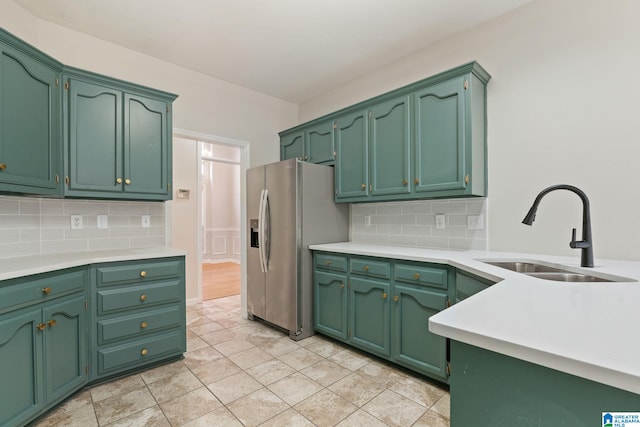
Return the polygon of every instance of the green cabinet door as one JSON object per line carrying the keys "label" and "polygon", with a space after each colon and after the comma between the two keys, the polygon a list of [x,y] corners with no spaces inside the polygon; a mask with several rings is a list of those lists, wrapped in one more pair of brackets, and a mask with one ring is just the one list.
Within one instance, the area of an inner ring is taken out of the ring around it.
{"label": "green cabinet door", "polygon": [[409,96],[402,96],[375,105],[370,108],[370,131],[369,136],[371,163],[371,172],[372,196],[405,194],[412,192],[409,184],[410,174],[410,107]]}
{"label": "green cabinet door", "polygon": [[363,199],[369,196],[369,179],[368,175],[369,165],[368,132],[368,119],[366,109],[340,117],[336,120],[335,143],[336,156],[335,165],[335,180],[336,200],[347,199]]}
{"label": "green cabinet door", "polygon": [[390,308],[389,299],[390,286],[388,282],[352,277],[350,281],[349,292],[349,321],[350,343],[353,345],[377,355],[388,358],[390,354]]}
{"label": "green cabinet door", "polygon": [[43,379],[42,354],[42,339],[43,331],[37,329],[42,317],[40,309],[29,308],[23,310],[11,312],[0,317],[0,383],[3,389],[0,401],[0,426],[22,425],[39,410],[45,405],[42,390]]}
{"label": "green cabinet door", "polygon": [[280,145],[280,160],[288,160],[286,159],[296,158],[300,160],[305,160],[306,150],[303,131],[299,131],[281,136]]}
{"label": "green cabinet door", "polygon": [[314,273],[314,329],[317,331],[341,340],[347,340],[347,291],[345,286],[347,281],[346,275],[338,274],[315,270]]}
{"label": "green cabinet door", "polygon": [[169,156],[167,116],[168,108],[167,102],[124,93],[124,193],[152,194],[168,196],[169,192]]}
{"label": "green cabinet door", "polygon": [[330,165],[334,164],[334,120],[330,120],[313,126],[304,131],[307,144],[307,160],[312,163]]}
{"label": "green cabinet door", "polygon": [[428,329],[428,320],[430,316],[435,314],[447,307],[447,293],[418,287],[401,285],[396,283],[394,291],[393,304],[393,328],[394,342],[392,360],[399,364],[403,365],[417,371],[446,381],[447,346],[445,338],[431,333]]}
{"label": "green cabinet door", "polygon": [[84,294],[60,300],[46,305],[43,311],[43,320],[46,327],[44,335],[45,372],[46,380],[45,400],[49,402],[65,396],[82,386],[87,380],[87,375],[85,369],[87,362],[86,312]]}
{"label": "green cabinet door", "polygon": [[464,77],[460,77],[420,90],[414,94],[415,110],[414,162],[415,172],[415,189],[416,193],[445,190],[457,190],[465,188],[465,100]]}
{"label": "green cabinet door", "polygon": [[61,119],[60,102],[59,71],[12,47],[2,41],[6,34],[0,31],[0,191],[5,191],[49,195],[61,195],[62,187],[59,177],[61,173],[61,155],[60,127]]}
{"label": "green cabinet door", "polygon": [[122,191],[123,180],[122,123],[122,92],[105,86],[69,78],[66,104],[68,115],[65,130],[65,138],[68,142],[68,151],[67,156],[69,181],[66,192],[70,195],[84,195],[114,192],[118,193]]}

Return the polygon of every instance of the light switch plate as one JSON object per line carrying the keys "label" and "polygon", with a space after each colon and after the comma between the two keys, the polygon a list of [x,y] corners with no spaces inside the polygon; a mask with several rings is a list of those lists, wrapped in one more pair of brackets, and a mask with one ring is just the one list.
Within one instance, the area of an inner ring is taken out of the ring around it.
{"label": "light switch plate", "polygon": [[150,215],[142,215],[141,218],[141,227],[144,228],[149,228],[151,224],[150,217]]}
{"label": "light switch plate", "polygon": [[100,229],[108,229],[108,215],[97,215],[97,228]]}
{"label": "light switch plate", "polygon": [[483,215],[468,215],[467,218],[467,226],[468,230],[483,230]]}
{"label": "light switch plate", "polygon": [[83,229],[83,216],[81,215],[77,215],[74,214],[70,215],[70,226],[72,230]]}
{"label": "light switch plate", "polygon": [[444,229],[446,228],[445,221],[445,214],[436,214],[435,217],[435,221],[436,229]]}

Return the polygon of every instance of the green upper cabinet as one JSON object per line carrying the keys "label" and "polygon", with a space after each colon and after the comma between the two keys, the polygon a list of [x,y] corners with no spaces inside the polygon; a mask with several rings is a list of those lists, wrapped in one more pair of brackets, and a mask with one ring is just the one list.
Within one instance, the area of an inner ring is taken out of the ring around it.
{"label": "green upper cabinet", "polygon": [[162,92],[141,94],[127,84],[77,70],[70,70],[65,76],[64,110],[66,119],[64,123],[64,138],[66,142],[66,185],[65,195],[72,197],[111,198],[149,200],[166,200],[171,198],[171,121],[170,108],[173,96]]}
{"label": "green upper cabinet", "polygon": [[408,194],[410,190],[408,183],[409,177],[410,145],[410,106],[409,96],[402,96],[372,106],[369,111],[370,119],[369,141],[372,167],[370,171],[371,187],[371,195],[374,197],[388,195]]}
{"label": "green upper cabinet", "polygon": [[305,131],[306,146],[308,154],[305,155],[305,159],[312,163],[330,165],[334,163],[334,132],[335,124],[333,120],[331,120],[312,126]]}
{"label": "green upper cabinet", "polygon": [[299,160],[305,160],[306,150],[304,136],[304,130],[291,133],[283,134],[279,135],[281,139],[280,144],[280,159],[285,160],[293,158],[297,158]]}
{"label": "green upper cabinet", "polygon": [[365,109],[339,117],[336,121],[335,140],[336,157],[335,164],[335,180],[336,200],[364,198],[369,195],[369,181],[368,172],[369,166],[368,131],[368,113]]}
{"label": "green upper cabinet", "polygon": [[0,191],[46,195],[62,195],[62,186],[60,182],[61,168],[61,145],[60,124],[61,120],[60,97],[60,73],[62,65],[33,48],[0,29]]}

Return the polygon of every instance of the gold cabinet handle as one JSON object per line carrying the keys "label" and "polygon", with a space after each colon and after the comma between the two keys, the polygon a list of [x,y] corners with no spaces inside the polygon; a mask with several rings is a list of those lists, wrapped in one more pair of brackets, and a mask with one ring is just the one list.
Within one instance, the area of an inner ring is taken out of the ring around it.
{"label": "gold cabinet handle", "polygon": [[145,348],[144,347],[141,351],[141,355],[144,356],[146,356],[148,354],[148,350]]}
{"label": "gold cabinet handle", "polygon": [[36,325],[36,327],[38,330],[43,331],[46,327],[47,326],[43,323],[39,323],[41,324]]}
{"label": "gold cabinet handle", "polygon": [[414,181],[414,182],[417,186],[420,182],[419,178],[415,178]]}
{"label": "gold cabinet handle", "polygon": [[4,163],[0,163],[0,170],[4,171],[5,170],[7,169],[7,165]]}
{"label": "gold cabinet handle", "polygon": [[147,322],[143,321],[142,323],[141,321],[140,327],[143,329],[147,328],[148,324]]}
{"label": "gold cabinet handle", "polygon": [[407,179],[403,179],[403,184],[404,186],[408,185],[408,181]]}
{"label": "gold cabinet handle", "polygon": [[126,180],[125,178],[125,183],[126,185],[130,185],[131,184],[131,180],[127,178]]}
{"label": "gold cabinet handle", "polygon": [[147,273],[146,271],[141,271],[140,273],[140,277],[146,277]]}
{"label": "gold cabinet handle", "polygon": [[369,266],[364,266],[364,269],[367,273],[369,270]]}
{"label": "gold cabinet handle", "polygon": [[419,273],[415,273],[414,275],[414,279],[417,280],[420,278],[420,274]]}
{"label": "gold cabinet handle", "polygon": [[146,294],[142,294],[140,297],[140,301],[146,301],[147,297]]}
{"label": "gold cabinet handle", "polygon": [[344,282],[341,282],[340,284],[340,288],[343,289],[344,287]]}
{"label": "gold cabinet handle", "polygon": [[46,295],[48,295],[52,292],[52,288],[48,287],[44,287],[46,288],[42,288],[42,293]]}
{"label": "gold cabinet handle", "polygon": [[385,299],[388,297],[388,294],[384,292],[383,291],[382,298]]}
{"label": "gold cabinet handle", "polygon": [[123,181],[122,178],[117,178],[116,181],[117,184],[122,184]]}
{"label": "gold cabinet handle", "polygon": [[397,294],[395,297],[394,295],[393,301],[397,302],[398,300],[399,302],[399,297]]}
{"label": "gold cabinet handle", "polygon": [[57,323],[58,322],[54,319],[52,319],[46,322],[50,327],[51,327],[55,326]]}
{"label": "gold cabinet handle", "polygon": [[331,262],[330,260],[327,260],[326,263],[327,266],[330,266]]}
{"label": "gold cabinet handle", "polygon": [[366,184],[362,184],[361,187],[362,190],[365,190],[366,188]]}

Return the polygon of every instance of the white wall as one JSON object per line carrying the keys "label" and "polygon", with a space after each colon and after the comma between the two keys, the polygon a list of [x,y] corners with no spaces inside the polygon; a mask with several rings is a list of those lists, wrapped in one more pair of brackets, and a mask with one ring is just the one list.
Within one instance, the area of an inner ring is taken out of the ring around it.
{"label": "white wall", "polygon": [[567,248],[572,227],[576,227],[580,237],[581,205],[577,196],[564,191],[552,193],[543,200],[533,227],[522,226],[521,221],[538,192],[549,185],[564,183],[576,185],[587,193],[591,201],[595,257],[600,258],[640,259],[637,243],[640,239],[640,195],[635,188],[638,178],[637,167],[640,151],[637,128],[640,93],[637,74],[640,67],[640,26],[636,23],[640,12],[640,2],[633,0],[617,0],[613,2],[573,0],[537,0],[513,12],[438,43],[427,49],[364,76],[300,106],[300,121],[305,121],[475,59],[493,75],[488,87],[489,235],[489,249],[579,256],[578,251]]}

